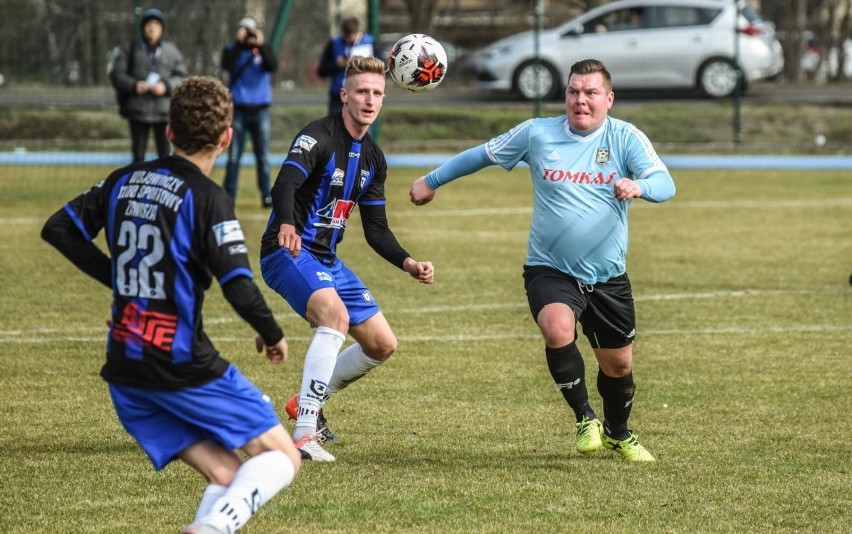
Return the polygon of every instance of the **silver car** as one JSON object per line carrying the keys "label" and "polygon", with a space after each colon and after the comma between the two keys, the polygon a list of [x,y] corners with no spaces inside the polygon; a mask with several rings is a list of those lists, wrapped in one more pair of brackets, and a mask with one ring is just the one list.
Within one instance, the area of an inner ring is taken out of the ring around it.
{"label": "silver car", "polygon": [[590,58],[602,60],[612,74],[614,87],[618,89],[698,89],[710,97],[727,97],[737,89],[736,57],[743,72],[743,90],[756,81],[781,76],[784,65],[782,46],[775,37],[774,25],[765,21],[743,0],[621,0],[596,8],[558,27],[541,31],[539,35],[539,58],[536,62],[534,35],[531,31],[518,34],[497,41],[475,55],[472,62],[478,85],[483,89],[513,92],[527,99],[538,97],[547,99],[559,96],[566,85],[571,65],[579,60]]}

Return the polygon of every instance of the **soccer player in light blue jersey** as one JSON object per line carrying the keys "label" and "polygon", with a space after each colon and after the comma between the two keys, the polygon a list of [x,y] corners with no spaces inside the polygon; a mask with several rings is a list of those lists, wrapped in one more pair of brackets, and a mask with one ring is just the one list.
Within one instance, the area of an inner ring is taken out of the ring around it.
{"label": "soccer player in light blue jersey", "polygon": [[[634,197],[657,203],[671,199],[675,193],[673,179],[644,134],[631,124],[608,116],[614,100],[610,74],[600,60],[588,59],[573,64],[566,92],[566,116],[531,119],[480,146],[464,151],[413,183],[409,196],[416,206],[432,201],[438,187],[493,164],[509,170],[522,161],[529,165],[534,193],[534,205],[524,271],[525,288],[532,313],[544,337],[546,357],[551,376],[577,417],[576,449],[586,455],[604,446],[632,461],[655,461],[653,457],[639,442],[627,425],[636,390],[632,373],[635,314],[631,285],[626,273],[625,258],[628,245],[627,211]],[[599,367],[596,384],[603,401],[603,424],[590,405],[585,379],[585,365],[576,343],[578,321],[593,348]]]}

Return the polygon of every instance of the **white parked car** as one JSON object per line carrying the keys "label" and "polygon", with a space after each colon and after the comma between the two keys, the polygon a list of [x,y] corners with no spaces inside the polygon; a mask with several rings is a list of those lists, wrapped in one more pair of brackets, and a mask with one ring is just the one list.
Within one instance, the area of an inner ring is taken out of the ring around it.
{"label": "white parked car", "polygon": [[562,95],[571,65],[577,61],[589,58],[603,60],[612,75],[615,89],[682,89],[697,88],[709,97],[727,97],[735,92],[737,84],[735,61],[737,56],[743,73],[743,90],[756,81],[781,76],[784,65],[782,46],[775,36],[774,24],[765,21],[743,0],[620,0],[596,8],[565,24],[540,32],[538,62],[535,55],[534,32],[528,31],[499,40],[476,54],[471,60],[479,86],[487,90],[510,91],[530,100],[538,96],[547,99]]}

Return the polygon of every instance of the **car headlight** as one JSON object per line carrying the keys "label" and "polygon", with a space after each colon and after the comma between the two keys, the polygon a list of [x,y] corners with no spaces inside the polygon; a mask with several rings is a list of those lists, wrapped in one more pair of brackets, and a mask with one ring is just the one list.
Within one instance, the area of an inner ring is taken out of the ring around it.
{"label": "car headlight", "polygon": [[502,46],[496,47],[486,50],[482,52],[481,57],[484,60],[491,60],[498,59],[503,56],[507,55],[511,52],[512,48],[510,45],[504,45]]}

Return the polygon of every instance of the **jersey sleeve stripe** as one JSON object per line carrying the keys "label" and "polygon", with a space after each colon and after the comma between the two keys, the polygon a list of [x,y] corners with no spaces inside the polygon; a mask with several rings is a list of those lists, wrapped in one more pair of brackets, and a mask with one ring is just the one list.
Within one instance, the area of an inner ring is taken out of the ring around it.
{"label": "jersey sleeve stripe", "polygon": [[82,220],[73,209],[69,204],[65,204],[64,210],[69,216],[80,231],[88,241],[92,241],[93,237],[89,233],[85,227],[85,225]]}
{"label": "jersey sleeve stripe", "polygon": [[282,164],[285,165],[290,165],[295,167],[301,171],[304,175],[306,178],[309,174],[309,172],[303,166],[298,163],[291,160],[287,160]]}
{"label": "jersey sleeve stripe", "polygon": [[241,276],[247,277],[251,279],[253,278],[253,274],[251,270],[247,268],[238,268],[231,271],[225,275],[219,278],[220,286],[225,284],[229,281],[236,277]]}

